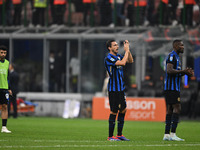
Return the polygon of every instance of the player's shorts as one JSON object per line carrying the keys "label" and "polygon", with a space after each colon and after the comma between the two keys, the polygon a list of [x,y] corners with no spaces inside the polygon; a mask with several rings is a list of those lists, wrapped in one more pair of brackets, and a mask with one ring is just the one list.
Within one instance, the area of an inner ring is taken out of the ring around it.
{"label": "player's shorts", "polygon": [[164,91],[164,93],[166,104],[175,104],[180,103],[180,92],[178,91]]}
{"label": "player's shorts", "polygon": [[125,109],[126,107],[126,102],[125,93],[123,91],[115,92],[111,91],[110,93],[109,91],[109,98],[110,110],[115,113],[119,112],[118,111],[118,110],[121,111]]}
{"label": "player's shorts", "polygon": [[8,90],[2,90],[1,88],[0,93],[0,104],[8,104],[9,100],[9,94]]}

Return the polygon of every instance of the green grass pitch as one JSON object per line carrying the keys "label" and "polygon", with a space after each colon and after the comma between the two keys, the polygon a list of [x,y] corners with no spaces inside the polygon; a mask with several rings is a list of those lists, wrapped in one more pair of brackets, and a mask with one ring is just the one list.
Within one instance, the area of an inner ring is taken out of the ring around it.
{"label": "green grass pitch", "polygon": [[[72,150],[91,150],[95,149],[100,150],[143,150],[173,150],[171,149],[180,150],[200,150],[200,122],[196,121],[181,121],[178,127],[176,134],[187,141],[182,142],[166,141],[162,141],[164,129],[164,122],[146,122],[126,121],[123,134],[132,141],[123,141],[113,142],[106,140],[108,135],[108,121],[103,121],[88,119],[66,119],[58,118],[36,117],[20,117],[17,119],[9,118],[7,128],[13,132],[10,134],[0,133],[0,149],[13,150],[53,150],[57,149],[68,150],[74,149]],[[116,134],[116,128],[115,129],[115,136]]]}

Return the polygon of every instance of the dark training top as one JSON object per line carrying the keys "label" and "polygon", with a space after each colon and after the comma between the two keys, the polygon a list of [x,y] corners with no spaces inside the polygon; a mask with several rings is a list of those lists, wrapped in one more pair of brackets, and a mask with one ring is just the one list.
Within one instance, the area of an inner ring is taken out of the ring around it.
{"label": "dark training top", "polygon": [[109,93],[111,91],[124,91],[125,87],[124,85],[124,81],[123,66],[116,66],[115,64],[118,60],[122,60],[123,58],[124,57],[119,54],[116,55],[118,56],[115,56],[109,53],[107,56],[106,58],[105,56],[104,63],[105,67],[109,75],[108,89]]}
{"label": "dark training top", "polygon": [[181,70],[181,62],[178,54],[174,51],[173,51],[167,56],[166,63],[166,74],[164,84],[164,90],[167,91],[178,91],[180,92],[181,76],[183,76],[179,73],[180,74],[168,74],[167,71],[167,65],[168,63],[172,63],[173,65],[173,69],[177,70]]}

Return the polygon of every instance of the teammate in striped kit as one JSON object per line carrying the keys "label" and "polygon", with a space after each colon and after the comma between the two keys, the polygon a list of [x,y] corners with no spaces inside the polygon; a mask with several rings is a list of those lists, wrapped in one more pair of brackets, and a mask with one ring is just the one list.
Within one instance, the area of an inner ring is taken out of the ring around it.
{"label": "teammate in striped kit", "polygon": [[[178,124],[180,111],[181,111],[180,98],[180,92],[181,78],[183,75],[187,75],[191,76],[194,75],[194,71],[190,68],[187,68],[183,70],[181,70],[181,62],[179,56],[179,54],[184,52],[184,45],[182,41],[180,40],[174,40],[173,43],[173,51],[170,53],[169,54],[166,60],[166,73],[164,87],[164,94],[167,107],[166,119],[165,132],[163,139],[163,140],[168,141],[172,140],[173,141],[184,141],[184,139],[182,139],[176,136],[176,129]],[[171,130],[171,134],[170,132]]]}
{"label": "teammate in striped kit", "polygon": [[[128,63],[133,63],[133,58],[131,53],[129,49],[129,44],[128,40],[124,40],[124,49],[125,53],[124,57],[119,54],[118,55],[118,50],[119,46],[115,40],[109,40],[106,42],[106,46],[109,52],[109,54],[105,57],[104,62],[107,73],[108,71],[109,77],[108,87],[109,99],[110,108],[109,125],[109,135],[107,140],[112,141],[121,141],[119,140],[129,141],[129,139],[125,138],[122,134],[123,127],[124,123],[124,119],[126,111],[126,102],[124,90],[125,88],[124,83],[124,79],[123,66],[125,66],[127,62]],[[113,136],[114,129],[115,125],[115,121],[118,113],[118,128],[117,137]]]}

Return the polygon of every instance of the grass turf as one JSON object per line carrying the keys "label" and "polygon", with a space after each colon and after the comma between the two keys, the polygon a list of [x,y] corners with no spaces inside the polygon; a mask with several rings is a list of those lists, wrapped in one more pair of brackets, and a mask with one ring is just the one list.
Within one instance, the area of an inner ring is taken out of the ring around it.
{"label": "grass turf", "polygon": [[[189,150],[187,149],[196,150],[200,150],[200,122],[196,121],[182,121],[179,125],[177,131],[177,135],[186,140],[185,142],[166,141],[162,141],[164,129],[164,123],[160,122],[144,122],[126,121],[123,134],[132,141],[122,141],[116,142],[106,141],[108,134],[108,121],[101,121],[89,119],[67,119],[57,118],[35,117],[20,117],[17,119],[8,119],[8,129],[12,131],[12,134],[0,133],[0,149],[30,150],[31,149],[38,150],[43,149],[47,150],[62,149],[86,150],[90,149],[109,150],[123,150],[121,149],[130,150],[170,150],[174,149],[179,150]],[[116,134],[116,128],[115,129],[115,136]]]}

